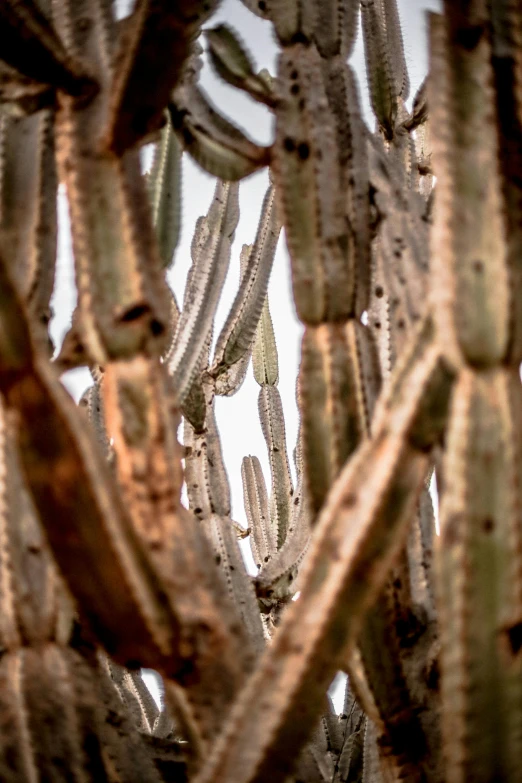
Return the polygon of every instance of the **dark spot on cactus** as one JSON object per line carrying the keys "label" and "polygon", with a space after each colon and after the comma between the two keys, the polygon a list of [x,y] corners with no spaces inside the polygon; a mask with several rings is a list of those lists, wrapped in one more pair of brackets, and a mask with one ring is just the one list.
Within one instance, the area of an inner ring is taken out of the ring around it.
{"label": "dark spot on cactus", "polygon": [[438,691],[439,687],[440,677],[440,671],[438,661],[436,658],[432,662],[427,671],[426,682],[428,688],[433,691]]}
{"label": "dark spot on cactus", "polygon": [[481,39],[484,32],[484,27],[481,25],[474,25],[468,27],[459,29],[455,37],[455,42],[460,45],[465,49],[469,51],[473,50],[477,46]]}
{"label": "dark spot on cactus", "polygon": [[266,4],[265,0],[259,0],[258,5],[258,7],[260,11],[265,12],[266,10]]}
{"label": "dark spot on cactus", "polygon": [[199,507],[198,507],[194,509],[194,513],[197,514],[198,514],[202,513],[202,509]]}
{"label": "dark spot on cactus", "polygon": [[147,314],[150,310],[149,306],[145,304],[140,304],[132,307],[128,310],[119,318],[122,323],[128,323],[140,319],[143,315]]}
{"label": "dark spot on cactus", "polygon": [[400,578],[396,578],[393,583],[394,587],[398,590],[400,590],[402,587],[402,582]]}
{"label": "dark spot on cactus", "polygon": [[215,561],[218,566],[221,562],[221,554],[220,556],[219,554],[215,556]]}
{"label": "dark spot on cactus", "polygon": [[164,333],[165,329],[164,325],[156,319],[152,319],[150,323],[150,329],[153,336],[159,336]]}
{"label": "dark spot on cactus", "polygon": [[379,285],[375,287],[375,293],[376,297],[381,298],[383,297],[384,293],[383,287]]}
{"label": "dark spot on cactus", "polygon": [[193,144],[194,140],[194,138],[192,134],[188,128],[179,126],[181,127],[181,132],[185,146],[189,147]]}
{"label": "dark spot on cactus", "polygon": [[299,144],[297,149],[299,158],[302,160],[304,160],[308,159],[310,152],[310,150],[308,144],[304,142],[303,142]]}
{"label": "dark spot on cactus", "polygon": [[304,111],[305,106],[305,102],[303,98],[301,98],[298,104],[299,111]]}
{"label": "dark spot on cactus", "polygon": [[289,574],[288,577],[288,582],[292,582],[294,577],[293,578],[293,574]]}
{"label": "dark spot on cactus", "polygon": [[295,144],[293,140],[289,137],[286,137],[284,140],[283,145],[286,151],[291,152],[295,151]]}
{"label": "dark spot on cactus", "polygon": [[376,329],[380,329],[381,327],[381,322],[379,321],[375,321],[374,325]]}
{"label": "dark spot on cactus", "polygon": [[522,647],[522,621],[509,628],[505,630],[505,633],[508,641],[511,654],[515,656],[519,653]]}
{"label": "dark spot on cactus", "polygon": [[343,503],[343,507],[346,508],[351,508],[355,505],[357,501],[357,497],[355,493],[354,493],[349,492],[345,497]]}
{"label": "dark spot on cactus", "polygon": [[264,561],[265,563],[269,561],[270,557],[269,559],[269,556],[265,556]]}
{"label": "dark spot on cactus", "polygon": [[235,569],[236,568],[232,565],[230,565],[230,571],[234,571]]}
{"label": "dark spot on cactus", "polygon": [[309,39],[301,32],[303,31],[298,31],[291,37],[290,44],[300,44],[309,45]]}
{"label": "dark spot on cactus", "polygon": [[297,497],[296,499],[295,497],[294,504],[295,505],[297,506],[299,503],[299,497]]}
{"label": "dark spot on cactus", "polygon": [[77,22],[76,27],[78,32],[85,33],[92,27],[92,20],[87,17],[81,17]]}
{"label": "dark spot on cactus", "polygon": [[298,77],[298,71],[294,69],[291,73],[290,76],[291,79],[296,80]]}
{"label": "dark spot on cactus", "polygon": [[495,526],[494,523],[493,519],[489,517],[485,518],[482,525],[484,533],[489,534],[493,531]]}
{"label": "dark spot on cactus", "polygon": [[475,260],[472,265],[473,271],[477,274],[482,274],[484,270],[484,263],[480,260]]}
{"label": "dark spot on cactus", "polygon": [[397,323],[397,327],[400,329],[404,329],[405,327],[405,322],[403,318],[399,319]]}
{"label": "dark spot on cactus", "polygon": [[300,88],[298,84],[293,84],[290,89],[291,94],[295,96],[296,96],[299,94],[300,90]]}

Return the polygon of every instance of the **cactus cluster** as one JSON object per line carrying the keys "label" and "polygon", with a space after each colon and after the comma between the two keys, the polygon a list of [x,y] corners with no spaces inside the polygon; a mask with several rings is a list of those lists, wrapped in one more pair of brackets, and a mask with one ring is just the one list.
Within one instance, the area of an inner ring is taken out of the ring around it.
{"label": "cactus cluster", "polygon": [[[232,28],[211,22],[219,0],[136,0],[128,17],[117,21],[111,0],[1,0],[0,21],[0,782],[243,783],[515,783],[522,779],[522,313],[522,8],[521,0],[444,0],[442,14],[429,14],[430,73],[408,109],[409,85],[397,0],[242,0],[249,10],[272,26],[280,50],[275,74],[260,71]],[[294,304],[304,328],[296,393],[300,418],[293,480],[287,448],[276,343],[266,292],[282,228],[290,256]],[[241,468],[248,530],[235,523],[214,406],[216,396],[235,394],[251,364],[259,390],[259,414],[271,471],[267,482],[257,456],[245,456]],[[180,235],[181,155],[189,155],[218,181],[208,212],[197,221],[183,303],[166,283]],[[239,180],[267,166],[270,176],[256,237],[242,248],[237,292],[223,328],[214,340],[214,322],[239,217]],[[70,216],[78,301],[65,341],[56,356],[48,334],[57,255],[57,186],[65,188]],[[203,45],[218,76],[272,111],[276,128],[270,146],[257,145],[215,107],[199,84]],[[360,20],[375,127],[371,132],[361,117],[356,79],[349,63]],[[65,369],[88,366],[93,382],[76,406],[59,379]],[[153,669],[163,678],[163,701],[158,708],[142,680],[141,667]],[[338,715],[327,691],[338,670],[347,674],[343,711]],[[441,499],[439,537],[428,487],[435,470]],[[237,539],[248,538],[258,573],[247,574]],[[144,173],[140,152],[146,143],[155,148],[151,170]]]}

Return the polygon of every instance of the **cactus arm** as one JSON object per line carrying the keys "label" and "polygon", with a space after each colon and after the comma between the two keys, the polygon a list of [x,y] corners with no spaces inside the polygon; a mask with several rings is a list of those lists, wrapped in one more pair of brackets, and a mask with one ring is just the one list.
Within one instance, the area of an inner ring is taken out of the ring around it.
{"label": "cactus arm", "polygon": [[47,18],[32,0],[22,3],[17,0],[6,0],[0,6],[0,53],[3,60],[27,77],[63,90],[71,95],[88,100],[96,93],[98,88],[92,76],[85,71],[82,65],[68,53]]}
{"label": "cactus arm", "polygon": [[[298,437],[298,443],[295,455],[296,470],[298,478],[297,485],[290,497],[290,507],[288,513],[288,528],[283,542],[276,539],[276,547],[268,561],[263,563],[256,578],[256,590],[260,600],[270,607],[275,620],[279,610],[295,593],[298,589],[296,582],[299,567],[307,550],[310,534],[310,511],[308,497],[304,483],[303,461],[301,456],[302,446],[302,436],[301,427]],[[277,352],[275,343],[270,341],[263,347],[265,353],[270,353],[271,357],[269,364],[277,370]],[[266,376],[259,371],[258,375],[264,382],[262,386],[266,391],[272,387],[277,391],[275,384],[267,382]],[[257,339],[261,342],[265,337],[259,325]],[[271,524],[271,530],[277,535],[277,529]]]}
{"label": "cactus arm", "polygon": [[522,722],[519,641],[522,613],[522,591],[520,555],[520,487],[522,400],[518,371],[514,368],[498,368],[477,373],[468,368],[460,373],[453,395],[444,467],[445,485],[440,517],[441,533],[436,552],[437,589],[441,634],[441,694],[444,719],[442,725],[447,781],[471,780],[485,781],[497,774],[507,780],[516,780]]}
{"label": "cactus arm", "polygon": [[92,362],[104,365],[108,359],[143,351],[158,355],[165,340],[168,317],[168,297],[154,230],[148,208],[138,152],[132,151],[120,160],[101,151],[99,132],[107,112],[107,99],[112,77],[112,46],[114,27],[102,12],[101,0],[96,0],[96,12],[88,36],[84,35],[82,9],[80,4],[65,2],[56,7],[56,23],[73,52],[89,57],[89,63],[99,79],[102,89],[88,107],[80,108],[75,100],[60,93],[57,115],[57,155],[60,178],[65,183],[69,202],[82,340]]}
{"label": "cactus arm", "polygon": [[78,403],[79,407],[85,411],[91,427],[95,434],[96,438],[104,450],[107,460],[111,458],[113,453],[105,424],[105,416],[103,396],[100,387],[100,383],[96,383],[85,391]]}
{"label": "cactus arm", "polygon": [[180,234],[181,212],[181,150],[169,119],[161,131],[160,140],[155,149],[152,167],[147,181],[151,205],[152,221],[156,230],[161,258],[165,268],[170,267]]}
{"label": "cactus arm", "polygon": [[107,125],[102,134],[107,148],[119,156],[160,125],[172,91],[180,81],[184,63],[189,57],[191,43],[201,25],[218,4],[217,0],[209,2],[187,0],[173,4],[165,0],[137,0],[133,13],[120,38],[115,58],[115,76],[111,89]]}
{"label": "cactus arm", "polygon": [[229,263],[231,244],[239,217],[238,202],[238,185],[229,183],[217,183],[215,195],[206,220],[199,224],[199,248],[194,244],[193,255],[193,269],[185,304],[175,334],[173,344],[166,358],[169,374],[172,379],[177,400],[182,402],[198,369],[198,362],[210,330]]}
{"label": "cactus arm", "polygon": [[378,0],[381,6],[386,38],[389,44],[389,49],[391,57],[391,68],[395,85],[395,94],[404,101],[408,99],[410,87],[409,77],[406,64],[399,12],[397,5],[397,0]]}
{"label": "cactus arm", "polygon": [[202,90],[195,86],[181,85],[173,94],[169,107],[172,124],[184,148],[200,166],[213,175],[229,181],[236,181],[267,165],[269,161],[269,150],[253,142],[236,126],[216,111]]}
{"label": "cactus arm", "polygon": [[211,63],[218,74],[228,83],[247,92],[250,96],[272,108],[275,104],[272,92],[268,87],[267,81],[260,77],[255,73],[252,59],[246,48],[232,29],[226,25],[222,24],[205,32],[208,44]]}
{"label": "cactus arm", "polygon": [[277,549],[277,543],[270,521],[268,505],[268,496],[260,463],[257,457],[243,457],[241,470],[242,474],[244,505],[250,531],[252,552],[258,569],[268,562]]}
{"label": "cactus arm", "polygon": [[[185,419],[191,426],[197,435],[204,433],[205,427],[205,420],[207,412],[207,403],[204,384],[203,377],[208,367],[208,354],[211,342],[212,332],[210,332],[205,346],[203,350],[200,364],[199,373],[197,373],[181,406],[181,411]],[[189,445],[188,440],[185,445]]]}
{"label": "cactus arm", "polygon": [[195,433],[189,422],[185,420],[184,438],[187,451],[185,459],[185,477],[190,508],[198,519],[209,518],[213,512],[223,517],[229,517],[231,513],[231,503],[229,483],[223,459],[219,434],[215,418],[214,403],[214,390],[211,382],[207,379],[203,384],[203,390],[206,413],[204,427],[201,433]]}
{"label": "cactus arm", "polygon": [[266,298],[262,309],[261,316],[256,333],[253,350],[253,369],[255,379],[259,385],[265,384],[272,385],[277,385],[279,376],[278,362],[274,331],[268,303],[268,298]]}
{"label": "cactus arm", "polygon": [[[286,541],[267,563],[263,564],[255,580],[256,591],[260,599],[268,603],[275,602],[277,608],[279,602],[287,602],[299,589],[298,573],[309,546],[311,530],[306,510],[301,514],[293,513]],[[301,504],[304,500],[296,494],[294,499],[299,499]]]}
{"label": "cactus arm", "polygon": [[282,405],[279,393],[276,386],[262,385],[258,400],[259,414],[263,433],[267,446],[272,478],[272,489],[270,501],[270,514],[273,526],[277,532],[277,541],[278,549],[282,546],[286,538],[290,521],[291,506],[293,493],[292,481],[289,466],[286,445],[286,438]]}
{"label": "cactus arm", "polygon": [[390,338],[393,345],[392,351],[394,356],[400,355],[412,330],[421,319],[426,308],[426,294],[429,266],[428,257],[429,245],[428,226],[421,213],[419,201],[412,198],[405,209],[392,208],[379,227],[379,250],[383,255],[382,263],[385,271],[386,289],[390,302]]}
{"label": "cactus arm", "polygon": [[279,98],[272,166],[272,171],[280,203],[291,261],[294,297],[299,318],[306,323],[315,324],[325,320],[339,320],[349,316],[353,310],[355,291],[354,255],[346,252],[349,243],[345,212],[345,199],[341,194],[341,183],[338,174],[338,159],[335,121],[327,102],[320,57],[315,47],[296,44],[281,53],[278,82]]}
{"label": "cactus arm", "polygon": [[[301,410],[303,433],[303,450],[304,468],[313,518],[318,513],[334,480],[347,460],[355,450],[363,438],[369,434],[369,422],[380,384],[380,373],[371,337],[366,327],[353,319],[343,325],[329,324],[306,328],[302,345],[302,361],[300,370]],[[370,373],[363,374],[363,361]]]}
{"label": "cactus arm", "polygon": [[368,308],[370,264],[370,210],[368,180],[367,130],[361,116],[360,102],[355,75],[343,56],[339,55],[322,62],[327,98],[335,122],[339,163],[339,173],[341,184],[341,190],[345,195],[344,212],[349,222],[350,230],[346,252],[354,256],[355,292],[355,312],[359,316]]}
{"label": "cactus arm", "polygon": [[[484,13],[480,12],[475,25],[473,14],[478,10],[473,2],[469,17],[463,20],[459,2],[456,7],[449,9],[445,21],[433,14],[430,18],[431,70],[428,86],[433,128],[444,128],[444,132],[436,132],[433,139],[433,156],[437,179],[437,198],[431,244],[433,272],[431,288],[440,338],[448,355],[455,364],[465,359],[472,364],[491,365],[501,360],[506,354],[509,336],[510,295],[498,165],[497,142],[493,108],[491,53],[486,31]],[[478,38],[471,48],[465,46],[466,35]],[[480,166],[475,165],[478,158],[482,161]]]}
{"label": "cactus arm", "polygon": [[[232,396],[238,391],[245,379],[250,362],[252,351],[250,347],[240,360],[226,370],[215,379],[215,393],[220,396]],[[244,244],[240,253],[240,285],[243,279],[247,266],[247,261],[253,246]]]}
{"label": "cactus arm", "polygon": [[[293,755],[306,740],[323,705],[324,693],[339,663],[338,656],[353,644],[361,626],[363,614],[383,585],[387,572],[405,539],[409,518],[428,466],[425,436],[432,434],[423,428],[430,404],[438,410],[449,391],[450,379],[441,366],[440,351],[432,345],[424,349],[422,360],[407,377],[408,393],[406,400],[399,391],[388,403],[391,407],[378,434],[366,442],[338,479],[319,520],[307,558],[300,599],[287,609],[278,632],[244,689],[210,759],[196,778],[197,783],[217,780],[238,782],[263,780],[269,769],[273,781],[283,780],[290,771]],[[258,700],[253,708],[253,693]],[[375,471],[377,453],[379,470]]]}
{"label": "cactus arm", "polygon": [[28,305],[35,328],[41,331],[42,343],[47,351],[49,341],[47,328],[50,318],[50,301],[54,284],[55,264],[57,245],[57,220],[56,203],[57,183],[52,112],[47,110],[36,115],[14,119],[2,113],[0,123],[0,250],[9,261],[23,297]]}
{"label": "cactus arm", "polygon": [[304,483],[304,475],[301,454],[302,442],[301,431],[298,435],[298,443],[295,462],[298,479],[296,488],[292,497],[291,516],[287,535],[284,543],[267,563],[263,564],[255,580],[257,593],[261,600],[275,601],[277,607],[278,601],[287,602],[299,589],[298,572],[309,546],[311,527],[310,521],[311,517],[308,497]]}
{"label": "cactus arm", "polygon": [[246,262],[239,289],[222,331],[218,338],[211,370],[212,374],[219,377],[222,371],[241,360],[250,349],[262,311],[279,236],[281,225],[278,219],[274,188],[270,187],[264,199],[262,214],[255,242]]}
{"label": "cactus arm", "polygon": [[372,107],[380,129],[387,140],[392,140],[398,110],[396,89],[393,76],[391,46],[387,39],[383,16],[381,0],[361,0],[361,12],[363,36],[365,45],[366,69],[367,73]]}

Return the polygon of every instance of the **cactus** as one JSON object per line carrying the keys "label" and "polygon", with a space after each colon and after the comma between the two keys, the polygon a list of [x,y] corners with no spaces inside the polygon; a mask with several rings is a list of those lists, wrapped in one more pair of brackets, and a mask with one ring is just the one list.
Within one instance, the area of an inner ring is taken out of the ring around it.
{"label": "cactus", "polygon": [[[0,10],[0,777],[10,783],[81,781],[232,783],[518,783],[522,746],[522,424],[520,280],[522,6],[512,0],[444,0],[442,13],[429,15],[430,72],[412,102],[397,0],[243,0],[248,9],[272,26],[280,51],[275,76],[260,70],[232,27],[211,22],[218,0],[136,0],[128,18],[117,21],[109,0],[3,0]],[[300,424],[291,473],[268,286],[282,228],[288,248],[295,308],[303,326],[297,396]],[[269,479],[256,455],[245,456],[241,468],[247,529],[235,519],[214,400],[237,393],[251,365],[259,390],[259,418],[268,453]],[[183,301],[167,284],[181,230],[181,156],[188,155],[217,179],[213,201],[196,225]],[[62,184],[69,204],[78,302],[70,330],[53,360],[49,332],[57,250],[56,194]],[[219,77],[267,107],[274,117],[273,142],[260,146],[222,114],[198,84],[202,64],[200,34]],[[216,340],[214,320],[233,252],[242,179],[267,167],[270,180],[255,237],[240,253],[235,300]],[[360,18],[374,130],[362,120],[355,76],[349,63]],[[59,379],[64,370],[88,366],[93,382],[76,406]],[[338,715],[327,691],[338,671],[347,673],[343,709]],[[139,669],[155,669],[162,683],[159,707],[146,687]],[[429,482],[435,472],[440,493],[440,536],[436,534]],[[240,549],[248,539],[258,573],[247,573]],[[154,148],[152,168],[144,173],[139,150],[149,142]]]}

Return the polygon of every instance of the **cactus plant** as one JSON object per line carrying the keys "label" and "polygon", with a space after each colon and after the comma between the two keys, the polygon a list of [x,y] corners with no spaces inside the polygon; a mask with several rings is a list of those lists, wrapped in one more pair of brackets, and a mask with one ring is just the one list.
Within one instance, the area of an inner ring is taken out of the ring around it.
{"label": "cactus plant", "polygon": [[[514,0],[444,0],[442,14],[429,14],[430,73],[408,109],[410,87],[397,0],[243,0],[248,9],[273,27],[279,49],[276,74],[260,71],[232,27],[211,22],[219,0],[135,0],[128,17],[118,21],[109,0],[3,0],[0,17],[0,780],[12,783],[43,781],[193,781],[197,783],[446,783],[519,782],[522,747],[522,419],[520,298],[522,5]],[[296,391],[300,422],[292,477],[280,394],[277,341],[266,292],[282,227],[288,248],[295,308],[304,328]],[[269,482],[256,455],[245,455],[241,468],[248,529],[235,522],[214,400],[237,393],[251,364],[259,390],[259,417],[268,452]],[[183,301],[166,283],[180,234],[181,155],[188,155],[217,179],[210,208],[197,222]],[[57,186],[65,188],[69,208],[78,299],[69,333],[54,360],[48,331],[57,255]],[[271,145],[258,145],[220,112],[199,84],[203,41],[218,76],[269,108],[276,124]],[[267,166],[270,178],[256,236],[241,251],[236,297],[215,341],[214,326],[238,221],[240,180]],[[360,17],[375,130],[364,123],[350,58]],[[64,369],[88,366],[93,382],[76,405],[59,380]],[[347,673],[342,713],[338,714],[327,690],[338,671]],[[155,704],[139,672],[145,666],[162,677],[162,704]],[[440,536],[436,535],[429,481],[435,471],[440,492]],[[247,573],[238,541],[249,541],[258,573]],[[153,166],[145,173],[139,151],[153,144]]]}

